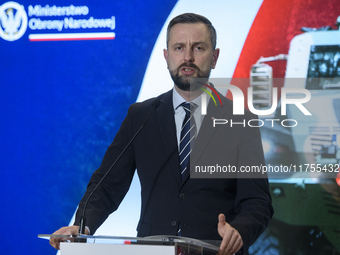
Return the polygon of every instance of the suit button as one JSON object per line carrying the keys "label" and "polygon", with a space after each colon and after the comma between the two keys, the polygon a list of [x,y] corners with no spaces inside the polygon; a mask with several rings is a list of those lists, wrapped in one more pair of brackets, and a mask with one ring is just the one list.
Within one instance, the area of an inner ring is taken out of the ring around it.
{"label": "suit button", "polygon": [[179,196],[182,200],[183,199],[185,198],[185,195],[186,194],[183,193],[179,194]]}
{"label": "suit button", "polygon": [[177,222],[175,221],[171,221],[171,226],[176,226],[177,224]]}

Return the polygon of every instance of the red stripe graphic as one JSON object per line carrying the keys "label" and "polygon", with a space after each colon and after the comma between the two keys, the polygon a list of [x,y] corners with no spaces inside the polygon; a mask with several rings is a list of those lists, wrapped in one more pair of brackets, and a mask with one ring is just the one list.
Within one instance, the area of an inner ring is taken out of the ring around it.
{"label": "red stripe graphic", "polygon": [[115,39],[115,33],[111,32],[107,33],[74,33],[54,34],[30,34],[29,37],[29,41],[69,41],[90,40],[111,40]]}

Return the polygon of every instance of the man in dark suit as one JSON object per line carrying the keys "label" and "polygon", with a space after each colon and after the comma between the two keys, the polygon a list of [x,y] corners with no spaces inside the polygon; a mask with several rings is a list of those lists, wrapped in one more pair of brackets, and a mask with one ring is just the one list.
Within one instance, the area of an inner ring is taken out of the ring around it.
{"label": "man in dark suit", "polygon": [[[117,209],[128,189],[136,168],[141,184],[142,206],[140,220],[137,228],[138,236],[161,235],[178,235],[207,240],[221,239],[220,254],[246,254],[249,247],[265,229],[273,214],[267,178],[238,178],[238,174],[230,173],[221,178],[210,178],[195,172],[197,166],[209,164],[224,166],[231,165],[240,169],[241,166],[264,165],[264,160],[259,129],[247,126],[212,126],[212,118],[223,119],[234,118],[234,122],[248,121],[257,117],[248,112],[243,116],[232,116],[232,102],[224,97],[221,98],[222,105],[216,107],[210,102],[207,115],[203,117],[196,114],[200,112],[200,98],[203,90],[191,87],[192,78],[208,78],[218,59],[219,51],[216,47],[216,32],[209,20],[202,16],[194,14],[184,14],[176,17],[169,23],[167,37],[167,48],[164,53],[171,76],[174,81],[174,89],[158,97],[159,105],[152,111],[154,99],[132,105],[113,142],[109,147],[99,169],[93,174],[84,197],[80,202],[74,226],[61,228],[53,234],[77,234],[82,210],[87,197],[140,127],[151,111],[149,119],[142,130],[91,198],[86,211],[86,233],[93,233],[104,222],[108,215]],[[182,169],[181,148],[181,129],[187,111],[183,104],[190,102],[197,108],[193,115],[195,132],[194,137],[195,145],[188,155],[191,159],[187,168]],[[53,247],[59,248],[59,240],[53,237],[50,242]],[[190,179],[189,172],[196,177]]]}

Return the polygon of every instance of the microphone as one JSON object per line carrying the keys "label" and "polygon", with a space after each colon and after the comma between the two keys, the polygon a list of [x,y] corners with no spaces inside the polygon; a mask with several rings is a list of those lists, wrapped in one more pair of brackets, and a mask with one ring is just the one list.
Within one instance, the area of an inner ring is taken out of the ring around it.
{"label": "microphone", "polygon": [[160,99],[156,98],[153,102],[151,106],[151,109],[148,115],[143,123],[139,129],[132,138],[117,158],[94,188],[86,200],[84,206],[82,215],[80,221],[78,236],[79,235],[85,234],[86,219],[85,215],[87,206],[90,199],[94,193],[101,184],[106,177],[110,172],[115,165],[125,152],[137,136],[143,128],[150,116],[153,111],[158,107],[160,103]]}

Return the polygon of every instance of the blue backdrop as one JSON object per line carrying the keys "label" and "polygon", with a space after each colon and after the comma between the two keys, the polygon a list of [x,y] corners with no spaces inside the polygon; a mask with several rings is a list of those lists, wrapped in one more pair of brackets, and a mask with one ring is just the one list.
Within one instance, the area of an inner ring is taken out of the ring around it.
{"label": "blue backdrop", "polygon": [[[87,19],[91,17],[105,19],[114,16],[116,25],[113,31],[116,36],[114,40],[49,41],[33,42],[28,39],[28,34],[47,33],[58,33],[58,30],[33,30],[28,27],[22,38],[10,42],[0,37],[0,52],[1,66],[0,70],[1,138],[0,154],[1,164],[0,192],[1,196],[0,216],[1,224],[0,238],[2,254],[55,254],[55,250],[50,247],[47,241],[38,239],[37,235],[43,233],[51,233],[60,227],[68,224],[77,204],[85,191],[86,185],[92,173],[99,165],[107,147],[112,140],[126,114],[129,105],[136,101],[148,61],[159,32],[176,1],[172,0],[162,1],[151,0],[147,1],[91,1],[87,0],[61,1],[36,1],[20,0],[18,4],[23,5],[27,14],[29,6],[85,6],[89,7],[89,14],[78,18]],[[87,32],[108,32],[108,29],[72,29],[72,33]],[[39,20],[63,20],[65,16],[40,16]],[[1,6],[7,2],[0,2]],[[33,17],[28,16],[28,21]]]}

